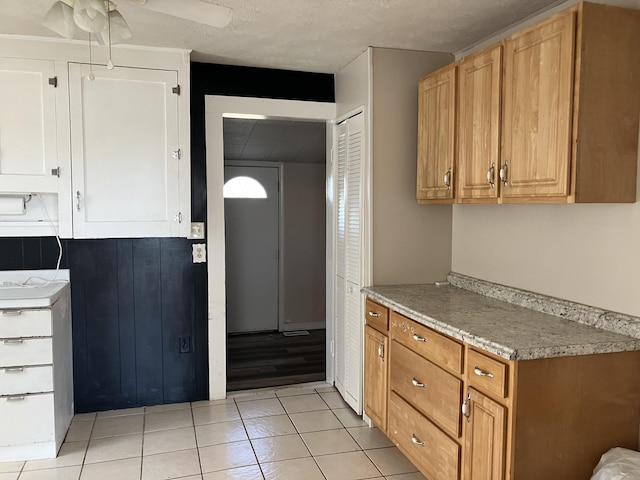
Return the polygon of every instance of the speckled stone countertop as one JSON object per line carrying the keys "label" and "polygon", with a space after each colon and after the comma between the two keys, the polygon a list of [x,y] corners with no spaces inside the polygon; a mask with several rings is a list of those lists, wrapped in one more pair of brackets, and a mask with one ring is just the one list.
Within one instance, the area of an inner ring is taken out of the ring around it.
{"label": "speckled stone countertop", "polygon": [[[618,333],[574,320],[524,307],[453,285],[442,286],[428,285],[399,285],[366,287],[361,290],[372,299],[394,310],[435,330],[510,360],[522,360],[634,350],[640,350],[640,338]],[[544,303],[544,297],[537,296],[539,303]]]}

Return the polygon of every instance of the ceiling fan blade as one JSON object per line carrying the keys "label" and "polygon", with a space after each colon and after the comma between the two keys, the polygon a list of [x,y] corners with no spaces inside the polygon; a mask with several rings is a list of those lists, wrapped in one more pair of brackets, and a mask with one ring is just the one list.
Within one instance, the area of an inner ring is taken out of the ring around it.
{"label": "ceiling fan blade", "polygon": [[145,8],[161,13],[189,20],[195,22],[215,27],[222,28],[227,26],[230,22],[234,11],[230,8],[203,0],[181,0],[179,3],[174,0],[130,0],[133,2]]}

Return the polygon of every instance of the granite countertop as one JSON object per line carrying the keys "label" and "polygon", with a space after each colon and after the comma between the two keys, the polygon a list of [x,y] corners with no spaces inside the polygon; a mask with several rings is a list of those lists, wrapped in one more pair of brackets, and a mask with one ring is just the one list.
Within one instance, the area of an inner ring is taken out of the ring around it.
{"label": "granite countertop", "polygon": [[406,316],[438,331],[509,360],[522,360],[634,350],[640,350],[640,339],[520,306],[450,285],[419,285],[366,286],[361,290],[372,299]]}

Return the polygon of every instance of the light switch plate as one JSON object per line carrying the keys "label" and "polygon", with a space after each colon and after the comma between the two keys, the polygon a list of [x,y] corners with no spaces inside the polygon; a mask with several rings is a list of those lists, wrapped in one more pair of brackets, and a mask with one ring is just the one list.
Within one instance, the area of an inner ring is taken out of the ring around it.
{"label": "light switch plate", "polygon": [[190,228],[189,240],[190,239],[204,239],[205,237],[205,226],[204,222],[192,222]]}
{"label": "light switch plate", "polygon": [[205,263],[206,261],[206,244],[193,244],[192,249],[193,263]]}

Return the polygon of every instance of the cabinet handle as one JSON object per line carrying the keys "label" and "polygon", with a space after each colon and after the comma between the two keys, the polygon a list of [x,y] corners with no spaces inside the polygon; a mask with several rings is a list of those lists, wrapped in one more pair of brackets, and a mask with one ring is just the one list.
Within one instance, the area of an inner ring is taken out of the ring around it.
{"label": "cabinet handle", "polygon": [[384,350],[385,344],[384,340],[382,341],[381,341],[378,347],[378,354],[380,358],[384,360]]}
{"label": "cabinet handle", "polygon": [[415,378],[413,378],[411,383],[412,383],[413,386],[418,387],[424,388],[427,386],[423,383],[421,383]]}
{"label": "cabinet handle", "polygon": [[376,318],[381,316],[381,314],[373,311],[369,311],[368,314],[369,316],[374,317]]}
{"label": "cabinet handle", "polygon": [[484,371],[477,366],[475,366],[474,369],[474,374],[475,374],[482,377],[494,378],[494,374],[489,372]]}
{"label": "cabinet handle", "polygon": [[508,159],[501,168],[500,167],[499,174],[500,180],[502,181],[504,186],[507,187],[508,185]]}
{"label": "cabinet handle", "polygon": [[5,368],[5,374],[21,373],[24,372],[24,367],[9,367]]}
{"label": "cabinet handle", "polygon": [[10,396],[6,397],[6,401],[9,402],[17,401],[21,401],[25,400],[25,396],[23,395],[19,395],[21,396]]}
{"label": "cabinet handle", "polygon": [[462,410],[462,415],[466,418],[467,422],[470,422],[470,409],[471,397],[470,393],[468,393],[466,398],[462,405],[461,412]]}
{"label": "cabinet handle", "polygon": [[451,178],[452,170],[450,166],[444,176],[443,181],[448,190],[451,190]]}
{"label": "cabinet handle", "polygon": [[77,203],[76,206],[77,212],[79,212],[81,211],[80,202],[81,195],[80,191],[77,191],[76,194],[76,199]]}
{"label": "cabinet handle", "polygon": [[416,436],[415,434],[412,434],[412,438],[411,439],[413,444],[423,447],[425,446],[425,442],[420,441]]}
{"label": "cabinet handle", "polygon": [[426,342],[427,340],[426,338],[418,336],[417,334],[413,334],[412,336],[413,340],[420,342]]}
{"label": "cabinet handle", "polygon": [[493,161],[490,167],[487,172],[487,180],[493,190],[495,187],[495,164]]}
{"label": "cabinet handle", "polygon": [[2,313],[3,316],[20,316],[22,313],[22,311],[20,310],[3,310]]}
{"label": "cabinet handle", "polygon": [[22,344],[24,340],[22,338],[19,338],[15,339],[5,339],[3,342],[4,345],[17,345]]}

